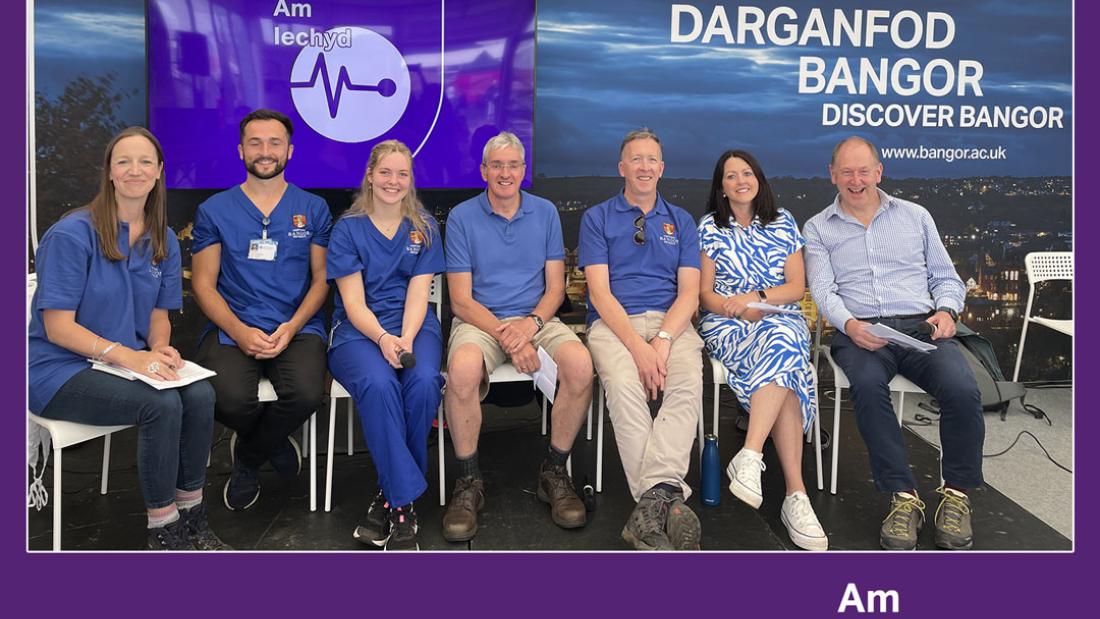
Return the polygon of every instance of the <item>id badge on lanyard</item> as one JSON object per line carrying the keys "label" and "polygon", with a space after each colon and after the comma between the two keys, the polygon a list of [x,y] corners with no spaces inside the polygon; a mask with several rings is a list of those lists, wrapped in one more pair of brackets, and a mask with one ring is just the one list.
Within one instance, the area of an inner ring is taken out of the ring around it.
{"label": "id badge on lanyard", "polygon": [[264,217],[262,221],[263,227],[261,239],[254,239],[250,241],[247,259],[251,260],[274,261],[276,257],[277,253],[278,242],[268,238],[267,227],[270,223],[269,217]]}

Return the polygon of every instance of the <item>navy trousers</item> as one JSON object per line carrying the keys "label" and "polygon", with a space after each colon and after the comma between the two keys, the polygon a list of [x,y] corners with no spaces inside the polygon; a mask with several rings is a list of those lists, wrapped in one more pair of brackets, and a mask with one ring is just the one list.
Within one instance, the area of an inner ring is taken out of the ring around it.
{"label": "navy trousers", "polygon": [[355,340],[344,343],[329,351],[329,369],[333,376],[351,394],[359,413],[368,447],[377,471],[380,489],[391,505],[402,506],[411,503],[427,489],[428,448],[427,438],[440,403],[443,380],[440,370],[443,345],[440,333],[430,328],[427,322],[412,343],[417,365],[409,369],[394,369],[385,360],[378,346],[371,340]]}
{"label": "navy trousers", "polygon": [[[849,378],[858,427],[868,449],[874,482],[879,491],[892,492],[916,489],[916,482],[910,469],[903,436],[893,409],[888,383],[899,373],[936,398],[940,407],[940,433],[942,477],[945,483],[964,489],[982,485],[982,452],[985,430],[980,393],[971,370],[962,355],[955,339],[935,340],[937,350],[925,353],[890,344],[873,352],[859,347],[846,335],[838,331],[834,337],[831,348],[832,357]],[[876,320],[903,333],[911,334],[920,319]]]}

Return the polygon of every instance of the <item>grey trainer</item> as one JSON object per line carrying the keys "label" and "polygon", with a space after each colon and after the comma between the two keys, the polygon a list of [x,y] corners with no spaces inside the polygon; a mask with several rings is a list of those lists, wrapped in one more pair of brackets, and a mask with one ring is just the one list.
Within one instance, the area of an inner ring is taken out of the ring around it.
{"label": "grey trainer", "polygon": [[966,550],[972,548],[973,538],[970,501],[967,495],[949,488],[941,487],[936,490],[942,497],[935,515],[935,543],[937,547],[950,550]]}
{"label": "grey trainer", "polygon": [[880,543],[882,548],[888,550],[914,550],[917,545],[918,533],[924,521],[924,514],[925,504],[917,497],[906,492],[895,492],[892,496],[890,511],[884,520],[880,532]]}

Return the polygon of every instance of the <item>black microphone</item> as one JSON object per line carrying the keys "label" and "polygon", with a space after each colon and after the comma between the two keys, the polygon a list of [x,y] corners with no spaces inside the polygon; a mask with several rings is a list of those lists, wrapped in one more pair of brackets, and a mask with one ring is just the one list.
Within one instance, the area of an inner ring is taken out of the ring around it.
{"label": "black microphone", "polygon": [[416,359],[413,353],[409,352],[402,352],[399,356],[399,362],[403,369],[409,369],[413,368],[416,364]]}
{"label": "black microphone", "polygon": [[926,321],[921,321],[916,325],[915,329],[918,336],[925,336],[929,338],[932,336],[935,331],[935,327],[930,323]]}

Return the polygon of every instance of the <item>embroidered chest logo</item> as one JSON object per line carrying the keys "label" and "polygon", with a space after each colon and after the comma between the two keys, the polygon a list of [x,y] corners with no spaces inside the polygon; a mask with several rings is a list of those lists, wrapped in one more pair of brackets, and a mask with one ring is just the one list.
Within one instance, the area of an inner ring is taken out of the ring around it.
{"label": "embroidered chest logo", "polygon": [[307,223],[307,218],[305,214],[294,214],[292,217],[292,227],[287,234],[289,237],[299,239],[311,237],[311,231],[306,229]]}
{"label": "embroidered chest logo", "polygon": [[419,231],[414,229],[409,231],[409,242],[406,246],[406,252],[410,254],[419,254],[421,250],[424,240],[423,236]]}
{"label": "embroidered chest logo", "polygon": [[158,264],[150,264],[149,271],[150,275],[154,278],[159,280],[162,276],[162,272]]}
{"label": "embroidered chest logo", "polygon": [[675,235],[676,230],[674,223],[662,223],[662,233],[660,240],[667,245],[678,245],[678,239]]}

